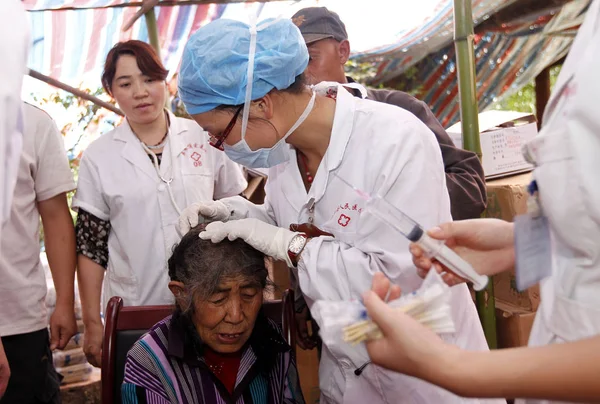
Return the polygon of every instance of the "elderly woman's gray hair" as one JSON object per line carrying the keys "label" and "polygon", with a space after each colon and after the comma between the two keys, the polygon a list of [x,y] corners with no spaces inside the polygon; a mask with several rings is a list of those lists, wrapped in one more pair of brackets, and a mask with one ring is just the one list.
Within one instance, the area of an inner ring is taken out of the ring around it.
{"label": "elderly woman's gray hair", "polygon": [[265,255],[241,240],[230,241],[226,239],[219,243],[213,243],[209,240],[201,240],[198,234],[204,230],[205,225],[201,224],[190,230],[174,248],[171,256],[168,261],[169,278],[173,281],[182,282],[185,286],[188,298],[185,307],[178,307],[185,313],[193,309],[193,302],[198,299],[203,300],[208,299],[214,292],[223,279],[240,278],[262,289],[268,285],[268,272],[265,266]]}

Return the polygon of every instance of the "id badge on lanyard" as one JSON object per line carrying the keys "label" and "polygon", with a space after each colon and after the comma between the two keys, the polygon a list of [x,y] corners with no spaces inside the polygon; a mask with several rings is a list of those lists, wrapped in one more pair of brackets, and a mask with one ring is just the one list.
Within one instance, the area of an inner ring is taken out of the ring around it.
{"label": "id badge on lanyard", "polygon": [[515,235],[514,239],[515,245],[516,277],[517,289],[521,291],[526,289],[538,283],[552,273],[551,245],[550,232],[548,220],[544,214],[540,203],[537,183],[534,179],[528,187],[529,195],[527,203],[528,209],[527,214],[517,216],[515,219],[514,228]]}

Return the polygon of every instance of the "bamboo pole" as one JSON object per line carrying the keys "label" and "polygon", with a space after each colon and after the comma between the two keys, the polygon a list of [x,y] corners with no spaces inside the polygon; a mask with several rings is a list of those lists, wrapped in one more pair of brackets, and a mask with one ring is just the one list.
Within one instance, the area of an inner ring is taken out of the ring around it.
{"label": "bamboo pole", "polygon": [[540,73],[535,79],[536,108],[536,113],[538,129],[541,128],[543,115],[546,106],[549,100],[551,91],[550,70],[550,65],[540,72]]}
{"label": "bamboo pole", "polygon": [[79,89],[70,86],[57,80],[36,71],[29,69],[28,75],[41,81],[65,91],[69,92],[80,98],[84,99],[104,108],[116,113],[119,115],[124,116],[123,112],[119,108]]}
{"label": "bamboo pole", "polygon": [[[154,6],[160,1],[158,0],[145,0],[143,4],[140,8],[128,22],[123,26],[122,31],[125,32],[129,30],[139,18],[151,11],[153,11]],[[156,20],[154,16],[154,21]]]}
{"label": "bamboo pole", "polygon": [[[482,157],[479,135],[478,114],[478,107],[476,91],[476,76],[473,43],[473,37],[474,33],[471,0],[454,0],[454,18],[455,32],[454,37],[457,62],[457,70],[462,128],[463,148],[475,152],[481,160]],[[488,286],[482,291],[476,293],[476,305],[488,344],[491,349],[495,349],[497,345],[495,310],[493,283],[490,279]]]}
{"label": "bamboo pole", "polygon": [[161,53],[160,51],[160,47],[156,16],[154,9],[154,7],[152,7],[144,14],[146,22],[148,34],[149,41],[152,46],[155,50],[159,58]]}
{"label": "bamboo pole", "polygon": [[476,94],[476,79],[473,44],[472,39],[474,31],[472,17],[471,0],[454,0],[455,36],[455,44],[457,63],[457,72],[460,102],[460,110],[463,138],[463,148],[475,152],[481,160],[482,155],[479,138],[478,115],[478,108]]}
{"label": "bamboo pole", "polygon": [[[173,7],[191,5],[223,4],[247,3],[251,2],[264,3],[282,1],[290,1],[288,0],[159,0],[157,6],[166,7]],[[28,11],[72,11],[76,10],[99,9],[117,8],[138,7],[143,6],[144,2],[142,1],[132,1],[123,3],[110,4],[102,6],[66,6],[58,8],[51,8],[47,7],[43,8],[36,8]]]}
{"label": "bamboo pole", "polygon": [[[157,0],[146,0],[143,7],[139,11],[145,11],[144,16],[145,17],[148,34],[149,41],[152,46],[155,50],[158,57],[161,58],[160,44],[159,39],[156,16],[153,4],[159,3]],[[165,108],[171,111],[171,106],[169,98],[169,93],[167,88],[165,88]],[[136,21],[132,18],[131,25]]]}

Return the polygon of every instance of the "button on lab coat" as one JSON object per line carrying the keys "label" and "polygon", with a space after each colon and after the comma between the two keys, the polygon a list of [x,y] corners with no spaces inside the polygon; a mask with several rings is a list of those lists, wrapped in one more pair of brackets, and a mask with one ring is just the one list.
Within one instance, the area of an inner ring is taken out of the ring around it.
{"label": "button on lab coat", "polygon": [[[93,142],[84,153],[80,165],[77,192],[73,202],[74,208],[81,208],[102,219],[110,221],[111,227],[108,244],[109,258],[103,293],[103,309],[111,296],[122,296],[126,305],[172,304],[173,300],[168,285],[167,261],[175,244],[179,241],[175,226],[178,220],[178,214],[171,201],[167,186],[159,177],[152,162],[128,124],[126,120],[120,126]],[[241,168],[208,144],[208,135],[194,121],[176,117],[169,112],[170,122],[168,141],[163,151],[160,173],[165,180],[173,179],[170,185],[177,205],[181,209],[195,202],[212,200],[239,194],[245,189],[246,183]]]}
{"label": "button on lab coat", "polygon": [[[316,300],[343,300],[358,299],[370,287],[373,274],[381,270],[407,294],[418,288],[423,280],[417,276],[408,248],[408,241],[366,212],[364,201],[350,188],[337,179],[335,173],[362,190],[380,195],[400,208],[426,228],[451,220],[449,199],[440,149],[432,132],[411,113],[394,106],[356,98],[346,91],[339,90],[331,140],[309,192],[305,191],[296,160],[296,151],[290,148],[290,161],[270,169],[264,213],[278,226],[286,228],[292,223],[308,223],[309,201],[314,198],[314,222],[320,229],[334,234],[335,238],[323,237],[312,239],[305,247],[298,266],[299,283],[310,309]],[[365,347],[341,344],[337,346],[324,346],[319,371],[321,403],[476,403],[480,400],[464,399],[431,384],[369,364],[359,377],[353,371],[369,360]],[[488,350],[476,310],[465,284],[452,289],[452,312],[458,333],[444,337],[449,342],[469,350]]]}
{"label": "button on lab coat", "polygon": [[[594,0],[590,7],[561,71],[544,116],[542,129],[539,134],[528,146],[529,153],[537,163],[533,174],[538,184],[541,208],[549,221],[552,239],[552,276],[541,282],[541,302],[530,337],[529,346],[536,346],[577,340],[600,335],[600,179],[600,118],[598,112],[598,105],[600,101],[600,82],[597,77],[600,70],[600,0]],[[540,400],[527,400],[526,403],[548,403]]]}

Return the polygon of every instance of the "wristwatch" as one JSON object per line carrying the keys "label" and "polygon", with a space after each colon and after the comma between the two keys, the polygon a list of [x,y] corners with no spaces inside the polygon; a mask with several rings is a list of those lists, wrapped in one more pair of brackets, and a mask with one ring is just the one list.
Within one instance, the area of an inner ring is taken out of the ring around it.
{"label": "wristwatch", "polygon": [[303,233],[299,233],[293,237],[290,242],[288,246],[288,255],[293,265],[296,266],[300,254],[303,250],[308,240],[308,236]]}

